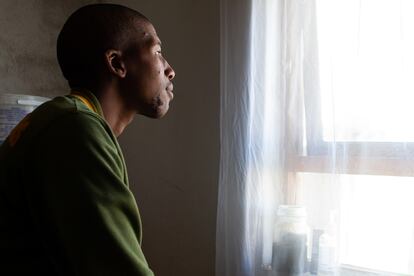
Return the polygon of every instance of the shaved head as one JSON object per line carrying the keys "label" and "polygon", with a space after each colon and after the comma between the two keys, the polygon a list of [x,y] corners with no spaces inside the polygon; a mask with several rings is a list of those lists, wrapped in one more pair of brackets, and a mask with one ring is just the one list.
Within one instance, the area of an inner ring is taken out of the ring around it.
{"label": "shaved head", "polygon": [[112,4],[95,4],[85,6],[75,11],[68,19],[64,25],[58,37],[57,44],[57,53],[58,61],[64,76],[67,80],[71,88],[75,87],[90,88],[98,81],[105,69],[105,52],[110,49],[126,51],[130,45],[142,31],[142,26],[151,22],[144,15],[132,9],[120,5]]}

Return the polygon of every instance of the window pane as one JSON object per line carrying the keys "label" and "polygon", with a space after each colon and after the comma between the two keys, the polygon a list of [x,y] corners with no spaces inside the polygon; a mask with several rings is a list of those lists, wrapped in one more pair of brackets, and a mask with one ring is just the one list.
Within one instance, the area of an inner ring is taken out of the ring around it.
{"label": "window pane", "polygon": [[414,0],[317,0],[318,37],[323,135],[324,141],[366,141],[389,142],[414,142],[414,128],[412,124],[414,113]]}
{"label": "window pane", "polygon": [[309,225],[314,229],[321,229],[325,230],[328,224],[328,210],[339,210],[338,223],[339,248],[337,256],[340,264],[387,272],[410,274],[414,274],[414,213],[414,202],[412,198],[414,191],[414,178],[404,177],[357,175],[337,175],[314,173],[299,173],[301,187],[302,203],[307,206],[309,214]]}

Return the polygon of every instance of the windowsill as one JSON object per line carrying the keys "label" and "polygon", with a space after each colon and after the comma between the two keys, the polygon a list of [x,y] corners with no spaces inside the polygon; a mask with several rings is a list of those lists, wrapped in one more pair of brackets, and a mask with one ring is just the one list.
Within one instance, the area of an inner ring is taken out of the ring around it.
{"label": "windowsill", "polygon": [[[408,274],[395,273],[380,271],[374,270],[357,267],[349,265],[341,265],[339,275],[342,276],[393,276],[397,276],[410,275]],[[319,274],[322,275],[324,274]]]}
{"label": "windowsill", "polygon": [[[314,275],[321,276],[405,276],[405,275],[409,276],[409,274],[393,273],[368,269],[363,268],[349,265],[341,265],[339,269],[339,271],[331,272],[318,272],[317,274],[313,274],[309,272],[305,273],[299,276],[316,276]],[[263,269],[268,272],[266,272],[266,276],[274,275],[272,270],[268,267],[267,267]]]}

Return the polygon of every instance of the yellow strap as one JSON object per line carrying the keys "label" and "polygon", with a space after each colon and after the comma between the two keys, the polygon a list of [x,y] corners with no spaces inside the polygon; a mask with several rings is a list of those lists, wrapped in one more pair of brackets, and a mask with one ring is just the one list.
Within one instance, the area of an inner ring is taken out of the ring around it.
{"label": "yellow strap", "polygon": [[76,97],[80,100],[90,109],[96,113],[98,113],[97,109],[94,106],[88,99],[80,95],[72,93],[72,95]]}

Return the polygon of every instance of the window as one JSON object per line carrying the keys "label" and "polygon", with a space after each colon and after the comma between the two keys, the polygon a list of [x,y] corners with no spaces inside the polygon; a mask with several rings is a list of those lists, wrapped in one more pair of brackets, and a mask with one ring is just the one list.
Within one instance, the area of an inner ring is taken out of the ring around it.
{"label": "window", "polygon": [[335,1],[316,0],[318,48],[319,88],[317,92],[307,96],[307,121],[308,149],[310,155],[325,155],[330,149],[331,142],[335,141],[338,153],[343,152],[355,156],[360,152],[373,157],[400,158],[407,158],[407,150],[414,153],[414,128],[410,127],[414,112],[412,105],[414,98],[414,84],[412,80],[414,73],[414,39],[412,33],[414,29],[414,2],[409,0],[401,1],[384,0],[378,1],[363,0]]}
{"label": "window", "polygon": [[[337,260],[343,268],[347,267],[359,271],[374,271],[382,275],[414,273],[414,177],[414,126],[412,122],[414,115],[414,0],[316,0],[316,15],[317,51],[313,57],[318,66],[318,89],[307,89],[305,81],[305,123],[306,127],[305,154],[299,154],[293,163],[295,190],[293,197],[306,205],[309,210],[309,219],[312,228],[326,228],[330,218],[325,210],[338,210],[340,214],[337,219],[340,248]],[[316,77],[313,70],[307,78]]]}

